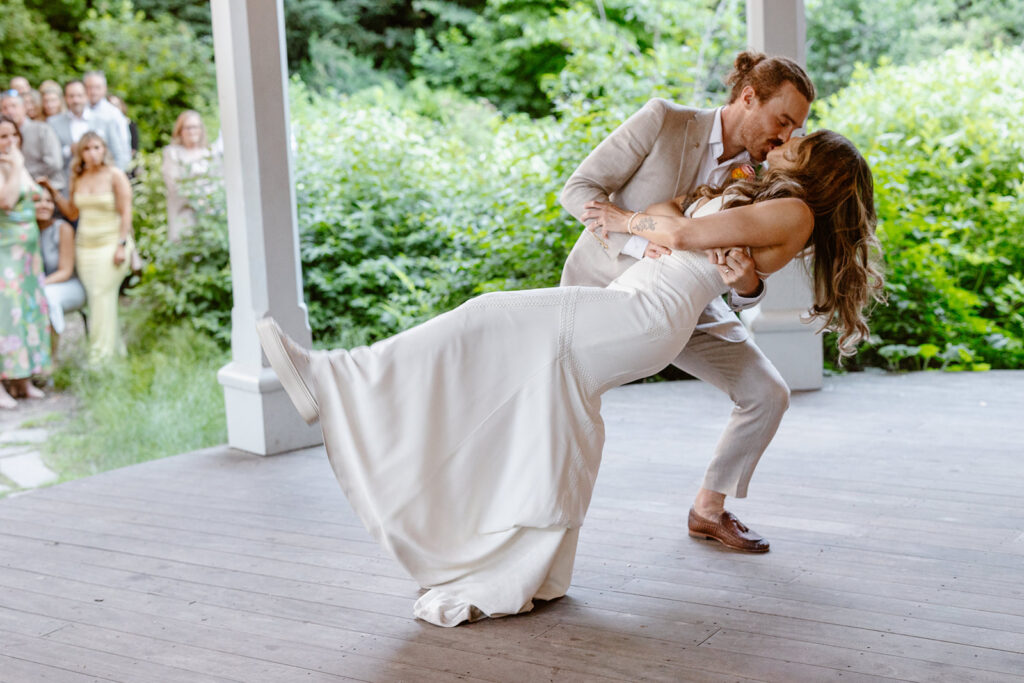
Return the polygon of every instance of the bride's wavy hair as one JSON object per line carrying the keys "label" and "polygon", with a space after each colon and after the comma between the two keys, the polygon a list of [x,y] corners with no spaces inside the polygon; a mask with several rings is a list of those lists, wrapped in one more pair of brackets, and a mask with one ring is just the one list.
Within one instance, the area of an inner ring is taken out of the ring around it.
{"label": "bride's wavy hair", "polygon": [[[868,338],[869,332],[865,311],[872,303],[884,301],[880,245],[875,233],[877,221],[873,196],[873,179],[869,166],[854,145],[844,136],[829,130],[820,130],[802,139],[792,153],[795,166],[790,169],[770,169],[760,178],[741,179],[728,185],[723,207],[729,207],[784,197],[795,197],[804,201],[813,211],[814,227],[806,245],[813,261],[814,304],[810,310],[812,317],[823,319],[825,329],[837,332],[840,357],[852,355],[859,343]],[[725,188],[710,188],[703,186],[697,190],[700,196],[713,196],[722,193]]]}

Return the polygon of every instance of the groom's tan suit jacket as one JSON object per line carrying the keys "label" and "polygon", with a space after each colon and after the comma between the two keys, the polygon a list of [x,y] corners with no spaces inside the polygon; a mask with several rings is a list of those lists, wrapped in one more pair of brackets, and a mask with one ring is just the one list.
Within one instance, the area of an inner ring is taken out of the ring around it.
{"label": "groom's tan suit jacket", "polygon": [[[610,201],[621,208],[631,211],[641,210],[653,204],[691,193],[695,189],[697,175],[707,148],[716,110],[684,107],[662,99],[652,99],[597,146],[580,165],[566,183],[560,198],[562,206],[579,220],[585,203],[594,200]],[[622,233],[614,233],[604,240],[585,228],[571,251],[562,273],[561,285],[605,286],[637,261],[632,256],[621,255],[621,251],[630,236]],[[740,342],[748,338],[747,331],[721,297],[716,297],[703,312],[696,329],[727,341]]]}

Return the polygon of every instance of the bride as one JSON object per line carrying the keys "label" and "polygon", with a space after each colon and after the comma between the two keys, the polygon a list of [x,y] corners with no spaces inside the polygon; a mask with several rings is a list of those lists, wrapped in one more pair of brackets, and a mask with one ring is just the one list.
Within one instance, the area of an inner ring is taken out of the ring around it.
{"label": "bride", "polygon": [[485,294],[423,324],[368,347],[313,352],[299,347],[268,317],[257,323],[261,346],[296,408],[308,423],[320,419],[329,460],[347,498],[369,531],[426,590],[413,607],[415,616],[441,626],[532,610],[534,600],[562,597],[569,588],[577,541],[600,463],[604,437],[600,408],[604,391],[661,370],[679,353],[706,304],[727,290],[716,268],[700,250],[746,245],[762,274],[776,271],[805,249],[813,250],[814,314],[839,333],[839,352],[848,356],[869,331],[862,311],[878,293],[882,280],[871,260],[877,251],[872,177],[867,164],[850,141],[833,132],[821,131],[787,143],[768,154],[770,169],[762,178],[739,181],[716,196],[708,191],[683,214],[681,202],[669,202],[632,215],[609,204],[594,202],[584,217],[595,231],[635,232],[673,250],[670,256],[639,261],[606,288],[571,287]]}

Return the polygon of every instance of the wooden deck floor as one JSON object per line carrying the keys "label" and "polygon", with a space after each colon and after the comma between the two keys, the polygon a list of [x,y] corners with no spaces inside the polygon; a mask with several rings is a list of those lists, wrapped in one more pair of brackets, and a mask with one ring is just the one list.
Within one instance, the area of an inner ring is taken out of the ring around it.
{"label": "wooden deck floor", "polygon": [[723,396],[697,381],[628,386],[610,393],[605,406],[609,444],[580,545],[573,585],[567,598],[542,605],[531,614],[443,630],[416,621],[409,615],[418,587],[373,544],[350,510],[319,448],[265,459],[218,448],[141,465],[0,501],[0,681],[386,681],[823,680],[1024,681],[1024,373],[996,372],[983,374],[859,375],[828,379],[824,391],[796,395],[779,435],[761,463],[747,500],[733,502],[736,513],[773,542],[767,556],[734,554],[686,536],[685,512],[730,406]]}

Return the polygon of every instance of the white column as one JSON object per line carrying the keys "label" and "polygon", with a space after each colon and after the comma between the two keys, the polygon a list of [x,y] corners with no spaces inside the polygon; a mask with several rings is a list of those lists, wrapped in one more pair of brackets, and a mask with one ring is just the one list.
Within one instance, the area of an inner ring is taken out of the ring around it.
{"label": "white column", "polygon": [[[755,342],[775,365],[792,390],[819,389],[822,385],[823,351],[821,336],[816,333],[818,324],[801,321],[814,301],[807,264],[794,261],[767,280],[768,293],[760,305],[743,313],[741,317],[751,332]],[[806,23],[803,0],[747,0],[748,43],[751,48],[768,54],[786,56],[802,65],[806,63]]]}
{"label": "white column", "polygon": [[274,373],[266,366],[255,332],[255,320],[271,313],[298,342],[308,345],[312,339],[302,295],[294,188],[292,183],[282,0],[211,0],[212,18],[221,123],[224,148],[224,168],[233,288],[232,331],[232,361],[217,373],[225,394],[229,446],[265,456],[321,443],[320,428],[305,425],[289,401]]}

